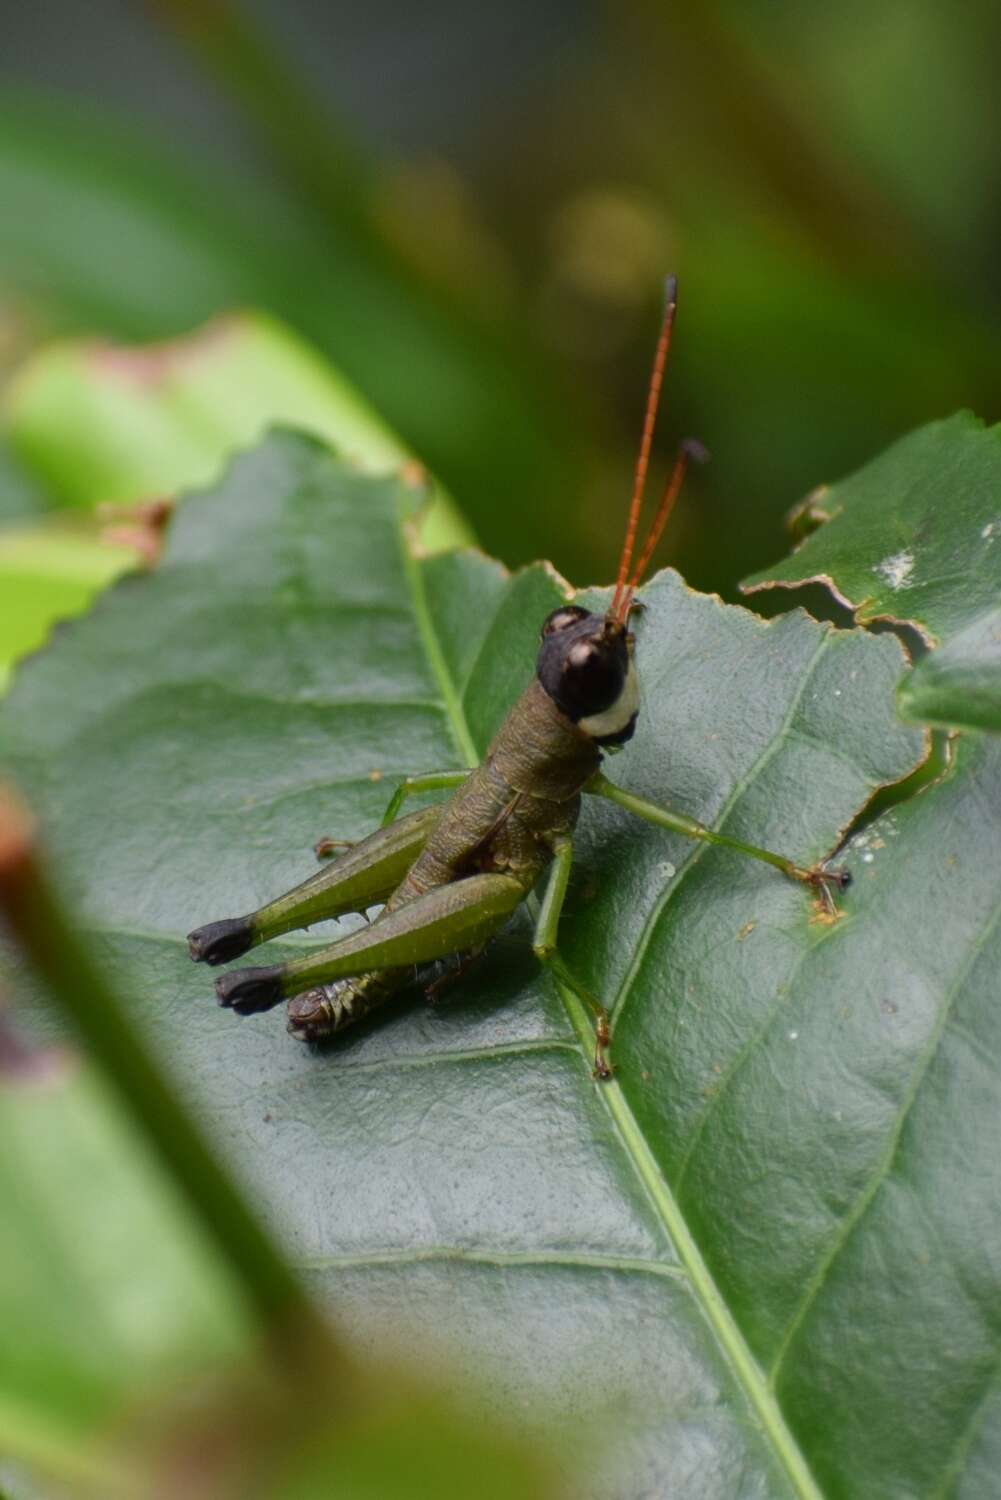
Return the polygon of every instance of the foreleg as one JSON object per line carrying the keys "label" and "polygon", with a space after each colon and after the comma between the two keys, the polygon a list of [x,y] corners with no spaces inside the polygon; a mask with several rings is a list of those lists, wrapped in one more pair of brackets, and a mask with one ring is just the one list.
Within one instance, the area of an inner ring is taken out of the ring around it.
{"label": "foreleg", "polygon": [[[386,827],[395,820],[406,797],[423,792],[456,787],[470,774],[465,770],[426,773],[406,777],[396,789],[382,819],[381,826]],[[324,836],[314,844],[314,852],[319,860],[326,860],[338,851],[354,847],[353,841]]]}
{"label": "foreleg", "polygon": [[382,820],[382,826],[386,827],[396,819],[404,801],[408,796],[441,789],[453,789],[463,783],[470,773],[468,769],[425,773],[405,777],[392,796]]}
{"label": "foreleg", "polygon": [[603,1080],[611,1078],[613,1070],[609,1059],[610,1037],[610,1023],[608,1014],[603,1004],[579,983],[564,963],[557,950],[558,927],[568,885],[573,856],[572,841],[567,837],[556,842],[553,862],[535,929],[533,950],[541,962],[551,969],[556,977],[591,1009],[595,1017],[594,1077]]}

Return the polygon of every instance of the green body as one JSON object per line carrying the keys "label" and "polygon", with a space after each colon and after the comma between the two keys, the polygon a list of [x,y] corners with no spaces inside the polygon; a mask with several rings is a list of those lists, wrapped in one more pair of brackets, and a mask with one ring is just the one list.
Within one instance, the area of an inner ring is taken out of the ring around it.
{"label": "green body", "polygon": [[[331,946],[278,966],[230,971],[215,982],[219,1002],[247,1015],[289,1000],[289,1030],[309,1041],[338,1032],[387,1000],[418,975],[421,967],[448,956],[473,953],[501,928],[551,863],[553,867],[536,925],[534,952],[593,1009],[596,1019],[595,1076],[609,1078],[609,1020],[601,1003],[581,988],[556,951],[557,930],[572,863],[572,837],[585,791],[608,799],[667,830],[747,854],[808,885],[828,904],[827,886],[844,884],[846,876],[798,866],[783,855],[740,842],[613,786],[599,771],[602,753],[595,739],[562,712],[536,676],[505,718],[482,764],[471,771],[410,776],[395,792],[382,827],[294,889],[250,916],[212,924],[188,936],[193,958],[218,964],[286,931],[382,903],[378,918]],[[395,820],[407,794],[453,787],[447,801]]]}

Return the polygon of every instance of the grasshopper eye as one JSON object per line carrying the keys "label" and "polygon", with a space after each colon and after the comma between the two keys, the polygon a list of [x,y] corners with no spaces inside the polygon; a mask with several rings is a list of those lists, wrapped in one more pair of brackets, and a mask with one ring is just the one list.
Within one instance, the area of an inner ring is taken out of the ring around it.
{"label": "grasshopper eye", "polygon": [[[585,732],[592,732],[584,721],[608,713],[619,701],[630,673],[630,660],[624,632],[617,628],[610,630],[606,618],[572,607],[566,607],[547,619],[537,662],[537,675],[542,686],[561,711],[574,722],[584,724]],[[636,706],[630,701],[628,718]]]}
{"label": "grasshopper eye", "polygon": [[613,651],[587,639],[574,642],[567,653],[564,664],[560,695],[564,702],[575,710],[573,717],[578,719],[607,709],[617,701],[624,685],[627,665],[622,652],[618,650]]}
{"label": "grasshopper eye", "polygon": [[541,634],[542,639],[564,630],[590,617],[590,612],[578,606],[565,605],[552,612],[543,623]]}

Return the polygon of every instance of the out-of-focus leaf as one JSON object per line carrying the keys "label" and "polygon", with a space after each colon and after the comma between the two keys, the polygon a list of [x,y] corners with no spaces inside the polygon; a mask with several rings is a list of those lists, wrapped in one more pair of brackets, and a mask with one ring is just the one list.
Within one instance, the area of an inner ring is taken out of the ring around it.
{"label": "out-of-focus leaf", "polygon": [[[399,1339],[436,1367],[445,1348],[465,1372],[493,1377],[497,1407],[531,1431],[601,1426],[590,1482],[593,1493],[830,1497],[932,1494],[955,1474],[971,1495],[989,1495],[994,1377],[999,1276],[986,1247],[1001,1236],[1001,1196],[988,1122],[997,1114],[995,976],[1001,891],[997,746],[974,737],[944,780],[874,823],[848,854],[857,879],[840,922],[823,921],[802,890],[736,856],[667,837],[604,805],[585,809],[564,937],[567,960],[615,1005],[618,1078],[605,1088],[591,1082],[586,1016],[548,985],[514,931],[441,1011],[407,1001],[321,1055],[295,1046],[274,1014],[240,1023],[211,1003],[210,977],[187,961],[182,935],[192,924],[255,906],[309,871],[314,838],[367,832],[403,772],[456,764],[484,741],[531,669],[538,622],[563,593],[543,568],[509,579],[485,558],[453,552],[421,564],[400,550],[399,514],[413,499],[390,481],[351,474],[302,438],[276,436],[178,513],[160,569],[119,586],[20,673],[4,719],[11,761],[41,805],[64,879],[79,887],[103,958],[134,994],[136,1016],[174,1066],[297,1259],[360,1340]],[[647,587],[637,649],[646,698],[638,735],[610,770],[621,784],[808,861],[824,855],[879,784],[908,773],[922,738],[894,721],[892,693],[903,656],[894,638],[831,630],[798,612],[769,623],[689,591],[669,573]],[[330,934],[275,945],[294,953]]]}
{"label": "out-of-focus leaf", "polygon": [[43,1485],[36,1474],[28,1471],[22,1465],[0,1460],[0,1495],[5,1500],[63,1500],[48,1484]]}
{"label": "out-of-focus leaf", "polygon": [[462,1500],[473,1488],[498,1500],[516,1494],[539,1500],[551,1493],[549,1463],[504,1421],[485,1422],[469,1408],[446,1403],[434,1388],[388,1360],[355,1367],[352,1391],[326,1386],[320,1365],[304,1363],[317,1411],[304,1431],[299,1390],[283,1390],[272,1366],[261,1361],[262,1346],[237,1287],[97,1079],[66,1049],[25,1050],[4,1024],[0,1032],[0,1182],[5,1210],[0,1225],[0,1454],[0,1484],[13,1500],[39,1500],[50,1480],[59,1494],[123,1497],[173,1493],[195,1461],[202,1490],[222,1500],[322,1495],[333,1500],[426,1496]]}
{"label": "out-of-focus leaf", "polygon": [[5,210],[0,219],[0,267],[6,285],[39,302],[59,321],[74,326],[96,326],[123,336],[164,337],[231,305],[257,302],[286,283],[275,260],[276,234],[270,214],[255,228],[239,189],[222,175],[215,184],[193,164],[182,170],[168,151],[144,138],[132,123],[103,116],[79,103],[54,102],[7,91],[0,98],[0,197]]}
{"label": "out-of-focus leaf", "polygon": [[82,612],[102,588],[136,564],[136,555],[131,548],[107,542],[82,530],[76,531],[46,523],[33,528],[0,531],[0,690],[4,686],[11,664],[41,644],[54,623]]}
{"label": "out-of-focus leaf", "polygon": [[[6,402],[7,432],[21,458],[65,504],[135,501],[205,484],[215,478],[234,450],[251,445],[270,424],[287,423],[324,438],[348,459],[376,472],[399,468],[411,455],[339,375],[320,356],[274,319],[246,312],[211,324],[196,335],[151,346],[129,348],[94,341],[59,344],[45,349],[27,363],[9,389]],[[450,503],[440,492],[421,526],[426,546],[468,543],[471,535]]]}
{"label": "out-of-focus leaf", "polygon": [[114,1426],[195,1374],[203,1380],[249,1354],[252,1335],[236,1290],[146,1151],[132,1138],[121,1113],[92,1074],[68,1053],[47,1053],[0,1067],[0,1184],[4,1206],[0,1228],[0,1451],[47,1474],[100,1488],[103,1472],[109,1492],[116,1493],[123,1470],[107,1449]]}
{"label": "out-of-focus leaf", "polygon": [[[970,413],[962,412],[909,434],[860,471],[814,496],[814,510],[829,517],[788,559],[745,580],[744,592],[822,582],[853,611],[859,621],[887,620],[911,623],[930,645],[946,645],[918,668],[921,677],[904,680],[901,703],[909,718],[993,728],[1001,727],[1001,674],[998,670],[995,616],[1001,602],[1001,425],[989,428]],[[966,692],[974,693],[976,701],[964,708]]]}
{"label": "out-of-focus leaf", "polygon": [[[26,364],[7,392],[4,415],[9,440],[30,470],[44,481],[48,494],[64,505],[80,507],[102,502],[129,504],[213,480],[234,450],[251,444],[271,423],[288,422],[327,439],[350,460],[377,471],[398,468],[408,460],[406,450],[327,363],[281,324],[264,315],[245,313],[210,325],[197,336],[134,349],[95,341],[59,343],[42,350]],[[132,550],[48,525],[29,532],[0,534],[0,689],[10,663],[39,645],[53,622],[80,612],[99,589],[135,561]],[[420,518],[420,541],[427,550],[469,542],[470,531],[439,487]]]}
{"label": "out-of-focus leaf", "polygon": [[[455,495],[483,541],[521,557],[537,554],[551,496],[580,493],[580,437],[569,408],[573,392],[560,394],[546,369],[502,319],[475,319],[433,292],[350,220],[317,232],[287,195],[264,178],[241,182],[229,164],[183,160],[146,139],[133,120],[10,94],[0,100],[0,273],[7,286],[38,303],[61,329],[140,339],[178,335],[222,312],[249,305],[280,316],[317,346]],[[577,537],[567,535],[567,557],[573,557]]]}
{"label": "out-of-focus leaf", "polygon": [[47,507],[46,497],[38,486],[33,483],[15,460],[6,441],[0,439],[0,529],[13,522],[20,522],[43,513]]}

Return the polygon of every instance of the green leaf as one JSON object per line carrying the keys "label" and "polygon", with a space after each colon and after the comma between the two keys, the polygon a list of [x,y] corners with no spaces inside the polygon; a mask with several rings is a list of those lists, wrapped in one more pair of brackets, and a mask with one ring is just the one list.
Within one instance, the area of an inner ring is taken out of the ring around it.
{"label": "green leaf", "polygon": [[[974,736],[941,782],[883,816],[853,843],[847,858],[857,878],[839,922],[824,921],[801,888],[737,856],[669,837],[604,804],[585,809],[564,937],[567,962],[615,1006],[616,1081],[600,1087],[590,1079],[588,1018],[534,968],[522,923],[498,941],[483,968],[435,1012],[414,998],[322,1054],[298,1048],[274,1014],[240,1022],[212,1004],[211,977],[188,962],[182,936],[194,924],[253,907],[309,872],[314,838],[369,831],[402,773],[455,765],[478,750],[531,671],[539,621],[563,591],[543,567],[510,578],[476,553],[412,558],[399,523],[413,498],[391,480],[356,475],[305,439],[277,434],[177,515],[160,568],[119,585],[19,673],[3,722],[12,767],[41,810],[65,887],[79,899],[104,959],[134,998],[135,1013],[316,1287],[365,1344],[386,1338],[453,1363],[454,1379],[492,1378],[497,1406],[525,1426],[575,1434],[587,1423],[592,1493],[839,1497],[993,1493],[999,1272],[989,1248],[1001,1235],[1001,1192],[994,1160],[1001,855],[998,746]],[[903,656],[894,637],[832,630],[797,612],[769,623],[691,591],[669,572],[647,587],[636,631],[645,705],[636,738],[608,769],[622,785],[808,862],[825,856],[878,786],[907,774],[923,751],[922,735],[895,722],[892,694]],[[274,945],[275,954],[329,938],[322,934]]]}
{"label": "green leaf", "polygon": [[107,543],[92,535],[47,524],[28,529],[0,531],[0,691],[14,662],[42,644],[54,623],[80,613],[103,587],[135,565],[135,554],[130,548]]}
{"label": "green leaf", "polygon": [[0,1190],[4,1205],[0,1234],[0,1451],[61,1479],[112,1489],[123,1473],[101,1441],[117,1423],[198,1372],[201,1379],[227,1369],[253,1347],[242,1301],[200,1232],[143,1147],[131,1138],[121,1113],[98,1080],[70,1053],[49,1051],[0,1066]]}
{"label": "green leaf", "polygon": [[[409,458],[405,449],[330,365],[277,321],[260,314],[241,314],[209,325],[198,334],[152,346],[128,348],[94,340],[49,345],[27,362],[6,393],[4,416],[9,439],[27,468],[45,484],[47,495],[66,507],[92,507],[99,502],[129,504],[213,481],[234,451],[250,445],[271,425],[284,421],[324,438],[352,460],[377,471],[399,468]],[[81,612],[99,589],[134,563],[134,552],[87,534],[45,525],[34,530],[0,535],[0,691],[11,664],[41,643],[53,623]],[[428,550],[470,541],[472,533],[439,486],[420,516],[420,542]]]}
{"label": "green leaf", "polygon": [[1001,684],[993,622],[1001,598],[1001,425],[989,428],[967,411],[913,431],[851,477],[811,495],[808,516],[817,528],[788,559],[745,580],[744,591],[822,583],[863,622],[884,621],[913,624],[929,646],[945,646],[901,686],[900,710],[908,719],[1001,730]]}
{"label": "green leaf", "polygon": [[[0,1360],[0,1484],[13,1500],[41,1500],[40,1476],[71,1488],[66,1492],[104,1496],[153,1493],[158,1472],[177,1474],[179,1453],[194,1442],[202,1479],[219,1496],[251,1493],[260,1496],[380,1497],[467,1496],[475,1482],[485,1498],[552,1493],[547,1461],[501,1421],[481,1422],[470,1433],[467,1411],[444,1402],[421,1371],[421,1386],[388,1361],[352,1372],[361,1387],[339,1422],[318,1422],[304,1432],[297,1391],[276,1399],[259,1361],[260,1328],[247,1320],[246,1288],[227,1273],[158,1165],[132,1138],[128,1122],[100,1082],[67,1050],[27,1051],[4,1024],[0,1030],[0,1179],[5,1211],[0,1233],[0,1309],[5,1333]],[[305,1360],[315,1401],[341,1400],[342,1393],[324,1391],[318,1365]]]}
{"label": "green leaf", "polygon": [[[347,458],[375,471],[397,470],[411,455],[333,368],[281,323],[262,314],[245,313],[219,320],[184,338],[139,348],[92,340],[50,345],[26,363],[7,392],[4,411],[9,439],[23,461],[65,505],[91,506],[98,502],[129,503],[212,482],[235,450],[252,445],[269,426],[285,422],[324,438]],[[422,524],[422,540],[429,548],[470,541],[470,532],[440,490]]]}
{"label": "green leaf", "polygon": [[985,611],[940,647],[921,660],[899,685],[897,695],[898,708],[902,717],[909,721],[1001,732],[1001,606]]}

